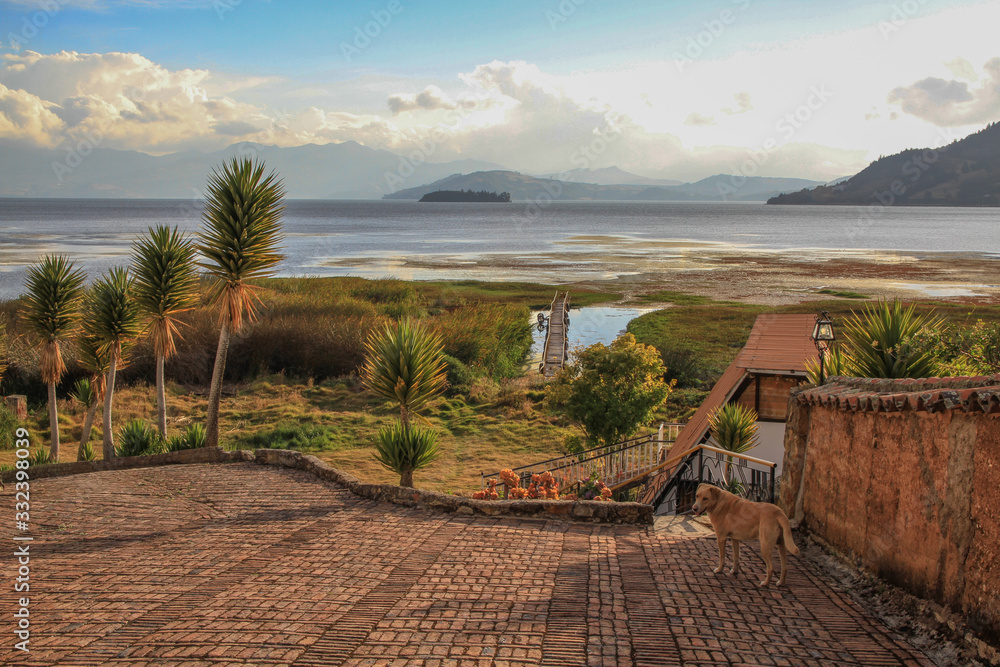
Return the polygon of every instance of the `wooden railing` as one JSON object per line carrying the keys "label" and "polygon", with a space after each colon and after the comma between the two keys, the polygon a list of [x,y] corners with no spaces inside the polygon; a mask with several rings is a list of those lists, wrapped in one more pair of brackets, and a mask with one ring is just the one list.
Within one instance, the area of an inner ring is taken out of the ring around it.
{"label": "wooden railing", "polygon": [[[632,479],[644,479],[647,473],[660,467],[663,458],[676,438],[683,424],[663,423],[657,432],[610,445],[584,451],[577,454],[567,455],[512,469],[520,477],[522,486],[527,487],[533,475],[548,471],[557,479],[562,493],[568,492],[575,486],[594,475],[614,490],[626,488]],[[498,477],[500,471],[490,474],[482,474],[482,488],[486,488],[486,479]]]}

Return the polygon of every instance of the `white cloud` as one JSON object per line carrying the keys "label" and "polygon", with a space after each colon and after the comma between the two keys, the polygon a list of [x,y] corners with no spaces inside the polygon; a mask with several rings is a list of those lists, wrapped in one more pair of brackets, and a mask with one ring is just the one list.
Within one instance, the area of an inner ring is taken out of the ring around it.
{"label": "white cloud", "polygon": [[[983,67],[985,77],[980,85],[973,87],[966,81],[928,77],[909,85],[896,88],[889,93],[888,102],[899,105],[903,112],[943,127],[958,127],[991,122],[1000,119],[1000,57],[989,60]],[[948,68],[956,69],[968,79],[977,80],[981,79],[971,67]]]}

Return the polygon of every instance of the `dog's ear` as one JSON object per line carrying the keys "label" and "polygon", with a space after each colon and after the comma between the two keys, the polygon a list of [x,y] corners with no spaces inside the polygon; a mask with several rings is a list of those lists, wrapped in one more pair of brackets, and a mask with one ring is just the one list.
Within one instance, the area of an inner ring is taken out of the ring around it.
{"label": "dog's ear", "polygon": [[715,486],[710,486],[709,491],[712,497],[717,499],[720,495],[720,491],[719,487]]}

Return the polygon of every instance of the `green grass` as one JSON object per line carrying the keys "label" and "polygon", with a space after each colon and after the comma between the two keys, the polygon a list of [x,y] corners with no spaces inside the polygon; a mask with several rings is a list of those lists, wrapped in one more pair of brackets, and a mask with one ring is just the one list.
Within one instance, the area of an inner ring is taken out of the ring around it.
{"label": "green grass", "polygon": [[648,294],[645,294],[638,297],[638,301],[649,303],[670,303],[680,306],[690,306],[705,305],[713,302],[713,300],[704,296],[669,290],[664,290]]}

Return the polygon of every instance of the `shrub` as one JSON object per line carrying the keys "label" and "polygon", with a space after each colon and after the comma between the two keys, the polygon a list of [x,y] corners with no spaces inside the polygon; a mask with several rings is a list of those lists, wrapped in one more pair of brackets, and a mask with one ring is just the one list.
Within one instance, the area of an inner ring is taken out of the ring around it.
{"label": "shrub", "polygon": [[476,404],[486,404],[491,403],[496,400],[499,392],[499,386],[495,381],[488,377],[477,377],[470,386],[468,393],[469,401]]}
{"label": "shrub", "polygon": [[443,358],[447,366],[446,373],[448,385],[446,392],[449,396],[467,392],[475,377],[471,369],[464,363],[452,356],[446,355]]}
{"label": "shrub", "polygon": [[91,443],[87,442],[80,450],[78,459],[81,461],[94,461],[96,458],[96,454]]}
{"label": "shrub", "polygon": [[300,451],[328,449],[334,442],[329,428],[321,425],[309,424],[297,424],[293,425],[282,425],[267,431],[255,433],[243,439],[241,444],[256,449],[291,449]]}
{"label": "shrub", "polygon": [[164,450],[164,444],[162,439],[154,428],[143,419],[135,419],[125,424],[118,432],[118,445],[115,450],[116,456],[121,457],[139,456],[160,453]]}
{"label": "shrub", "polygon": [[207,433],[203,424],[199,423],[191,423],[182,434],[171,437],[168,441],[167,446],[167,451],[178,451],[188,449],[194,449],[206,446],[207,442]]}
{"label": "shrub", "polygon": [[0,449],[13,449],[15,446],[15,434],[18,424],[15,414],[4,405],[0,405]]}
{"label": "shrub", "polygon": [[663,379],[667,382],[675,380],[678,387],[703,387],[711,382],[711,374],[695,352],[686,348],[666,347],[660,349],[660,355],[666,369]]}
{"label": "shrub", "polygon": [[437,442],[437,436],[433,431],[401,424],[394,424],[379,431],[376,438],[376,449],[375,458],[384,467],[400,475],[400,486],[413,487],[413,472],[428,466],[438,457],[440,451]]}
{"label": "shrub", "polygon": [[888,301],[880,300],[876,303],[867,305],[861,313],[853,312],[843,325],[845,350],[849,357],[848,367],[854,376],[873,378],[919,378],[932,376],[938,363],[933,351],[915,343],[915,337],[924,331],[940,328],[942,320],[933,314],[917,314],[913,303],[905,309],[899,300]]}
{"label": "shrub", "polygon": [[477,304],[457,308],[431,320],[430,326],[440,335],[444,343],[446,353],[469,365],[480,369],[495,380],[517,376],[533,342],[531,333],[530,312],[527,307],[508,304]]}
{"label": "shrub", "polygon": [[32,466],[52,464],[56,462],[51,456],[50,451],[40,448],[28,457],[29,465]]}

